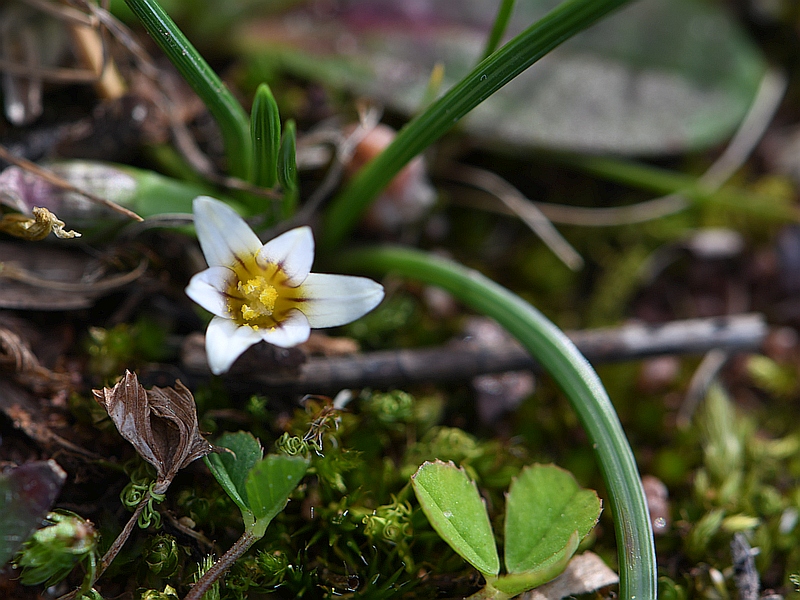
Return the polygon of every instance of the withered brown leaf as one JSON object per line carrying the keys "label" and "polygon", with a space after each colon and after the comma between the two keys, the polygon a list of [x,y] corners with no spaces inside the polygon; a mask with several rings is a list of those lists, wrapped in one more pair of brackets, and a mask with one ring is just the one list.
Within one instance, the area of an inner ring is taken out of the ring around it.
{"label": "withered brown leaf", "polygon": [[154,387],[146,391],[133,372],[126,371],[125,377],[111,389],[93,390],[94,397],[107,411],[121,435],[133,445],[141,456],[155,468],[157,473],[157,482],[152,492],[158,494],[164,493],[178,471],[197,459],[210,453],[214,447],[199,434],[196,406],[191,392],[178,380],[175,389]]}

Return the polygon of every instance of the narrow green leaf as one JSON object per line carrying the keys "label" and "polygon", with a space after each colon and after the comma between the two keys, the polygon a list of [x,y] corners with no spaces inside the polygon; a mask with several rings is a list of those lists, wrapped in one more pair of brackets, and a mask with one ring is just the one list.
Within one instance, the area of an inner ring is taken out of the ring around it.
{"label": "narrow green leaf", "polygon": [[282,139],[278,158],[277,175],[280,183],[284,190],[284,199],[282,205],[282,214],[283,218],[288,218],[294,213],[297,202],[298,194],[297,165],[296,167],[296,129],[295,122],[290,119],[286,124]]}
{"label": "narrow green leaf", "polygon": [[217,440],[215,445],[232,451],[208,454],[204,459],[212,473],[219,483],[244,514],[254,512],[251,507],[246,486],[247,477],[251,469],[262,457],[263,451],[259,442],[253,435],[247,432],[242,431],[235,433],[226,433]]}
{"label": "narrow green leaf", "polygon": [[464,470],[456,467],[452,462],[446,463],[438,461],[424,463],[412,477],[412,485],[421,507],[436,532],[461,556],[485,576],[496,576],[499,572],[500,566],[492,529],[486,508],[474,482],[469,480]]}
{"label": "narrow green leaf", "polygon": [[562,573],[566,567],[579,546],[580,538],[576,530],[568,539],[566,545],[546,560],[539,564],[532,570],[504,575],[493,581],[491,585],[511,597],[516,596],[541,585],[553,579]]}
{"label": "narrow green leaf", "polygon": [[627,600],[656,598],[657,592],[657,577],[654,540],[644,493],[633,453],[614,408],[597,374],[568,338],[538,310],[511,292],[477,272],[447,260],[416,250],[401,248],[381,247],[339,255],[338,266],[343,269],[399,274],[430,284],[442,287],[468,306],[494,319],[515,336],[561,387],[577,414],[595,450],[601,472],[610,496],[609,501],[616,531],[620,573],[620,598]]}
{"label": "narrow green leaf", "polygon": [[137,17],[154,40],[204,103],[220,127],[224,141],[229,171],[232,175],[244,179],[249,179],[252,159],[252,149],[247,114],[225,85],[159,4],[156,0],[125,0],[127,5]]}
{"label": "narrow green leaf", "polygon": [[630,0],[567,0],[529,27],[496,52],[481,62],[464,78],[422,113],[402,128],[395,140],[380,154],[366,165],[333,200],[325,216],[321,245],[330,248],[339,244],[355,225],[363,212],[375,197],[410,160],[438,139],[474,108],[562,42]]}
{"label": "narrow green leaf", "polygon": [[268,455],[251,469],[246,482],[247,493],[252,511],[256,519],[265,527],[287,504],[289,496],[296,487],[305,474],[308,467],[308,461],[305,457],[282,455]]}
{"label": "narrow green leaf", "polygon": [[0,568],[6,563],[37,528],[54,503],[67,475],[54,460],[27,463],[0,474]]}
{"label": "narrow green leaf", "polygon": [[497,48],[506,30],[514,8],[515,0],[500,0],[500,5],[482,56],[482,60],[491,55]]}
{"label": "narrow green leaf", "polygon": [[631,160],[614,157],[556,153],[547,156],[557,162],[603,178],[660,194],[680,193],[699,205],[712,204],[756,215],[765,219],[784,221],[797,221],[800,217],[795,206],[784,201],[778,196],[771,196],[766,193],[728,187],[718,189],[714,186],[704,185],[701,179],[694,176]]}
{"label": "narrow green leaf", "polygon": [[270,188],[276,184],[281,135],[281,127],[278,106],[268,85],[262,83],[257,89],[253,103],[250,122],[254,159],[252,180],[255,185]]}
{"label": "narrow green leaf", "polygon": [[535,570],[552,561],[553,557],[560,556],[576,531],[579,542],[595,526],[601,511],[601,502],[593,490],[581,489],[572,474],[553,465],[534,465],[524,469],[512,483],[507,498],[505,524],[505,566],[509,574]]}

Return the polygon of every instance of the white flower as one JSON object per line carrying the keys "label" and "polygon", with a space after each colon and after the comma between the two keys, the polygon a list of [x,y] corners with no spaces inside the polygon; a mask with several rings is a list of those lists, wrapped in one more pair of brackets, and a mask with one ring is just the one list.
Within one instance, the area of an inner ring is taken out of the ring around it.
{"label": "white flower", "polygon": [[197,197],[193,203],[194,218],[197,236],[209,268],[194,275],[186,289],[187,296],[215,315],[209,325],[206,334],[206,349],[209,366],[214,374],[223,374],[248,347],[262,340],[280,347],[291,347],[306,341],[311,329],[338,326],[358,319],[379,304],[384,295],[383,287],[370,279],[350,276],[310,273],[314,255],[314,241],[310,227],[300,227],[289,231],[262,245],[261,241],[240,216],[224,203],[209,197]]}

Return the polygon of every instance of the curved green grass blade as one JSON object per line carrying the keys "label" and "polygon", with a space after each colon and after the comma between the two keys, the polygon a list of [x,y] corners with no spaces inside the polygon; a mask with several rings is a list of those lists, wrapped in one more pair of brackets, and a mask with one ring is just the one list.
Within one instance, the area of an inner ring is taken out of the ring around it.
{"label": "curved green grass blade", "polygon": [[417,250],[393,247],[383,247],[352,252],[340,257],[339,266],[347,269],[376,272],[392,272],[441,287],[475,310],[493,318],[516,337],[557,382],[568,398],[593,444],[604,480],[610,496],[609,503],[613,515],[617,538],[620,576],[620,598],[628,600],[651,600],[657,597],[654,541],[645,498],[633,453],[609,397],[594,370],[566,336],[535,308],[508,290],[475,271]]}
{"label": "curved green grass blade", "polygon": [[225,85],[163,9],[155,0],[125,0],[127,5],[137,17],[154,40],[205,104],[220,127],[223,136],[228,164],[228,171],[233,175],[242,179],[249,180],[251,170],[252,154],[249,119],[247,114]]}
{"label": "curved green grass blade", "polygon": [[565,40],[630,0],[567,0],[476,66],[467,76],[402,129],[392,143],[379,155],[364,167],[333,200],[325,216],[321,246],[328,248],[338,245],[351,230],[367,206],[411,158],[417,155],[449,130],[463,117],[479,104]]}

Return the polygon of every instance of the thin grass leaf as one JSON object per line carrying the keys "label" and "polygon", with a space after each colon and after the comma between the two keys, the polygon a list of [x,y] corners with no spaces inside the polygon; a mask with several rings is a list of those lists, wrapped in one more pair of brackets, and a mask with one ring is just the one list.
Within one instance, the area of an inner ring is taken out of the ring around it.
{"label": "thin grass leaf", "polygon": [[441,287],[475,310],[494,319],[515,336],[557,382],[575,410],[593,445],[604,480],[610,496],[609,502],[616,530],[620,573],[620,597],[629,600],[649,600],[657,597],[655,552],[653,536],[643,489],[633,454],[614,408],[597,374],[568,338],[538,310],[508,290],[475,271],[417,250],[387,247],[351,252],[341,256],[339,266],[346,269],[387,273],[392,272]]}
{"label": "thin grass leaf", "polygon": [[501,0],[500,6],[488,38],[481,60],[482,60],[492,55],[499,45],[502,38],[506,30],[514,8],[515,0]]}
{"label": "thin grass leaf", "polygon": [[321,245],[329,249],[338,245],[352,229],[365,209],[377,195],[410,160],[438,139],[474,108],[562,42],[624,4],[629,0],[568,0],[514,38],[507,44],[479,64],[463,79],[432,105],[403,128],[390,146],[363,168],[333,200],[325,216]]}
{"label": "thin grass leaf", "polygon": [[220,127],[225,145],[229,173],[242,179],[249,180],[252,160],[249,121],[247,114],[225,85],[163,9],[155,0],[125,0],[127,5],[137,17],[154,40],[205,104]]}
{"label": "thin grass leaf", "polygon": [[284,190],[284,197],[282,205],[282,214],[283,218],[289,218],[294,212],[296,207],[298,196],[298,187],[296,157],[296,129],[295,122],[290,119],[286,123],[278,157],[277,174],[280,183]]}
{"label": "thin grass leaf", "polygon": [[255,185],[270,188],[276,184],[281,135],[281,126],[278,106],[268,85],[262,83],[256,91],[253,103],[250,122],[254,161],[253,166],[253,176],[252,180]]}

